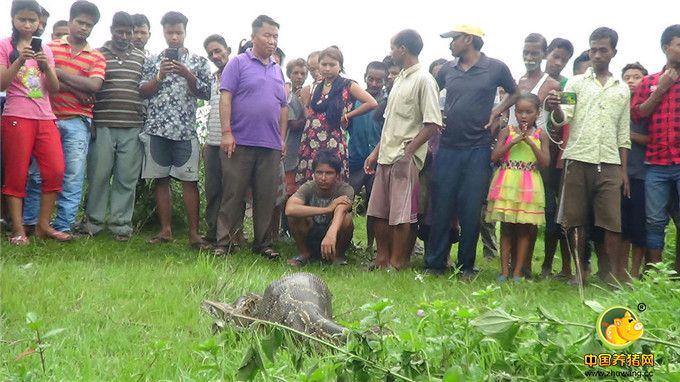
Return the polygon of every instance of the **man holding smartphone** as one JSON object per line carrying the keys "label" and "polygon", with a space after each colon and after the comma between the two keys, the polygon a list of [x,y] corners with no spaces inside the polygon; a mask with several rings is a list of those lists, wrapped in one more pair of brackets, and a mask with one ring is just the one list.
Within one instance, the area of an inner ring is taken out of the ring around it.
{"label": "man holding smartphone", "polygon": [[151,57],[145,61],[140,89],[141,94],[149,100],[144,130],[140,137],[144,146],[144,159],[142,167],[142,178],[156,180],[156,203],[161,226],[160,232],[148,241],[149,245],[172,241],[171,215],[172,209],[170,191],[170,177],[174,178],[182,182],[184,203],[189,224],[189,238],[191,246],[199,249],[208,247],[198,232],[199,206],[198,175],[199,167],[199,146],[196,129],[196,117],[197,99],[210,100],[211,78],[209,65],[206,58],[190,53],[184,46],[185,33],[188,20],[182,13],[172,11],[165,14],[161,21],[168,48],[159,55]]}
{"label": "man holding smartphone", "polygon": [[[544,235],[544,257],[541,274],[544,278],[552,275],[553,261],[559,242],[562,256],[562,268],[557,278],[571,277],[571,260],[568,256],[566,241],[556,220],[558,199],[562,170],[561,161],[557,160],[561,157],[562,142],[563,130],[555,127],[548,121],[547,130],[551,137],[550,144],[550,166],[542,172],[545,191],[545,207],[546,225]],[[573,44],[567,39],[556,37],[548,45],[545,68],[545,72],[560,84],[560,90],[564,88],[568,79],[561,73],[573,55],[574,51]]]}

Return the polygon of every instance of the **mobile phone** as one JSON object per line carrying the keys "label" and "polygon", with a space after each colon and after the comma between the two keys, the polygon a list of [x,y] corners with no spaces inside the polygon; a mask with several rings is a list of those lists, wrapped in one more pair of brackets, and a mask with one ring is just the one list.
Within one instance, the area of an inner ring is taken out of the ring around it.
{"label": "mobile phone", "polygon": [[41,38],[37,37],[38,36],[33,36],[31,42],[31,49],[36,53],[41,51],[42,49],[42,42]]}
{"label": "mobile phone", "polygon": [[562,92],[560,99],[560,103],[566,105],[575,105],[577,102],[577,97],[576,93],[572,92]]}
{"label": "mobile phone", "polygon": [[179,60],[179,50],[176,48],[169,48],[165,50],[164,54],[166,59],[171,60]]}

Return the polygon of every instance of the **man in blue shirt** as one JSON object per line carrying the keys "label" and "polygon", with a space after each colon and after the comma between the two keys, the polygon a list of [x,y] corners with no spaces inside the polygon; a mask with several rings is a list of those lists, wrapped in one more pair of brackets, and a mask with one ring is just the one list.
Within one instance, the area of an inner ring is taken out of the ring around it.
{"label": "man in blue shirt", "polygon": [[[436,78],[440,88],[447,90],[445,108],[446,126],[442,134],[439,150],[433,161],[433,177],[431,183],[432,218],[430,236],[426,247],[425,264],[427,273],[440,274],[445,272],[451,245],[449,234],[452,217],[457,214],[461,228],[461,237],[459,245],[457,265],[463,278],[473,277],[477,241],[479,236],[481,207],[487,194],[491,171],[490,161],[492,132],[492,126],[496,126],[498,117],[515,102],[519,94],[514,80],[507,66],[501,61],[491,58],[480,52],[483,45],[483,33],[479,28],[468,25],[458,25],[452,31],[442,34],[442,38],[452,38],[450,48],[455,60],[447,62],[440,70]],[[499,85],[509,94],[499,105],[493,108],[494,99]]]}
{"label": "man in blue shirt", "polygon": [[[379,142],[384,120],[376,118],[375,109],[366,114],[353,118],[348,130],[350,137],[348,145],[349,157],[349,169],[350,173],[349,182],[354,191],[354,195],[358,195],[363,187],[366,191],[366,198],[362,201],[365,207],[371,195],[374,176],[365,173],[363,168],[364,162]],[[374,61],[368,64],[364,78],[367,85],[366,91],[379,103],[383,102],[387,97],[384,87],[388,72],[387,65],[378,61]],[[366,227],[367,231],[367,249],[372,248],[374,239],[372,219],[368,219]],[[360,107],[361,102],[357,100],[353,109]]]}

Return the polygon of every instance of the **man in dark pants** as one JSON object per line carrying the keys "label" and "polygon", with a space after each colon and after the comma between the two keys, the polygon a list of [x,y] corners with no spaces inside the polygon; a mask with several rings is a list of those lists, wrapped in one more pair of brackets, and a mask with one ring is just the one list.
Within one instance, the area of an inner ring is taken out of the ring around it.
{"label": "man in dark pants", "polygon": [[210,110],[207,122],[207,134],[203,152],[204,158],[205,180],[206,204],[205,217],[207,224],[206,240],[211,243],[216,242],[217,217],[222,197],[222,174],[220,152],[220,146],[222,137],[219,110],[220,94],[219,90],[222,72],[229,60],[231,49],[227,44],[223,36],[215,34],[207,37],[204,41],[204,47],[210,61],[217,67],[217,71],[213,73],[213,79],[211,87],[210,104]]}
{"label": "man in dark pants", "polygon": [[277,47],[279,24],[269,17],[261,14],[252,24],[252,47],[228,62],[221,79],[220,118],[222,133],[221,149],[223,193],[217,225],[217,247],[214,255],[225,255],[230,247],[237,244],[244,206],[243,202],[247,188],[252,186],[254,231],[253,251],[269,258],[277,257],[278,253],[271,248],[272,240],[270,226],[273,210],[276,204],[277,182],[281,181],[279,169],[281,157],[284,151],[288,117],[287,102],[284,89],[284,79],[282,70],[272,57]]}
{"label": "man in dark pants", "polygon": [[[478,28],[467,25],[459,25],[453,31],[442,34],[442,38],[452,38],[450,48],[455,60],[446,63],[438,73],[437,80],[440,88],[445,88],[447,92],[445,110],[447,124],[442,136],[439,150],[433,164],[433,178],[431,183],[432,223],[429,241],[425,256],[426,272],[437,274],[445,272],[451,245],[448,239],[450,224],[453,215],[457,214],[461,228],[461,239],[459,245],[457,265],[464,279],[474,276],[474,265],[482,204],[487,193],[491,172],[490,161],[492,129],[501,113],[514,103],[519,95],[516,84],[507,66],[499,60],[490,58],[480,52],[483,45],[483,32]],[[496,92],[499,85],[510,95],[492,110]]]}
{"label": "man in dark pants", "polygon": [[[558,277],[571,277],[570,260],[565,239],[562,234],[559,226],[556,222],[557,204],[559,187],[562,173],[561,165],[558,169],[558,160],[560,145],[556,143],[562,141],[562,131],[548,123],[548,131],[551,135],[550,151],[551,155],[551,163],[549,167],[542,171],[542,175],[545,189],[546,199],[545,205],[546,223],[544,238],[545,255],[541,275],[546,277],[551,275],[553,262],[558,242],[561,246],[562,260],[562,269]],[[545,70],[552,78],[560,82],[561,89],[566,84],[567,78],[561,73],[573,54],[573,46],[571,42],[562,38],[556,38],[548,45]]]}

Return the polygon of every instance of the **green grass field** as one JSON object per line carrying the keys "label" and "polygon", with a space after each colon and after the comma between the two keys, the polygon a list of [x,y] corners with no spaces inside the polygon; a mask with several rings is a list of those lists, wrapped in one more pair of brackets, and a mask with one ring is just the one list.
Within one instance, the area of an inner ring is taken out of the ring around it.
{"label": "green grass field", "polygon": [[[105,234],[65,244],[38,241],[25,248],[10,247],[5,240],[1,243],[0,280],[0,380],[96,381],[234,380],[245,352],[260,335],[227,330],[211,345],[211,318],[199,309],[202,300],[211,299],[231,302],[245,292],[262,292],[267,284],[292,270],[284,260],[295,252],[291,244],[280,244],[284,257],[273,261],[243,251],[231,257],[217,258],[189,249],[186,237],[177,236],[175,242],[151,247],[143,241],[152,233],[142,233],[126,243],[117,243]],[[455,278],[422,276],[422,258],[413,259],[414,268],[401,272],[367,272],[364,257],[353,254],[349,266],[341,267],[313,264],[303,269],[323,277],[333,293],[335,319],[350,327],[362,327],[362,321],[380,311],[379,321],[395,333],[374,351],[378,361],[393,368],[403,354],[420,354],[420,361],[398,372],[416,380],[464,380],[457,377],[464,374],[468,380],[557,380],[586,379],[582,351],[593,343],[581,345],[576,341],[589,331],[560,325],[523,325],[510,346],[468,329],[470,320],[494,307],[522,317],[536,317],[539,305],[563,320],[593,325],[598,313],[582,302],[577,289],[555,280],[536,280],[497,286],[498,260],[489,261],[478,256],[479,276],[472,282],[460,282]],[[645,335],[680,344],[680,284],[661,278],[617,292],[593,283],[585,289],[586,300],[594,300],[605,306],[620,304],[633,307],[645,302],[647,310],[639,315],[645,326]],[[274,361],[266,360],[256,380],[337,380],[334,373],[344,356],[305,346],[283,346]],[[662,363],[655,366],[653,380],[680,380],[680,351],[670,346],[648,344]],[[19,355],[34,346],[35,334],[26,323],[27,313],[34,312],[40,320],[42,334],[59,327],[66,329],[45,340],[44,362],[47,370],[43,373],[39,354]],[[542,239],[537,242],[534,271],[541,268]],[[378,303],[387,298],[391,309],[367,308],[361,306]],[[386,376],[368,368],[368,380],[386,380]],[[362,242],[364,218],[357,220],[356,239]],[[298,368],[294,367],[294,354],[306,352]],[[437,343],[439,329],[453,340]],[[433,359],[441,356],[439,349],[451,353],[449,359]],[[447,329],[450,318],[451,328],[463,328],[465,335]],[[669,244],[676,238],[669,232]]]}

